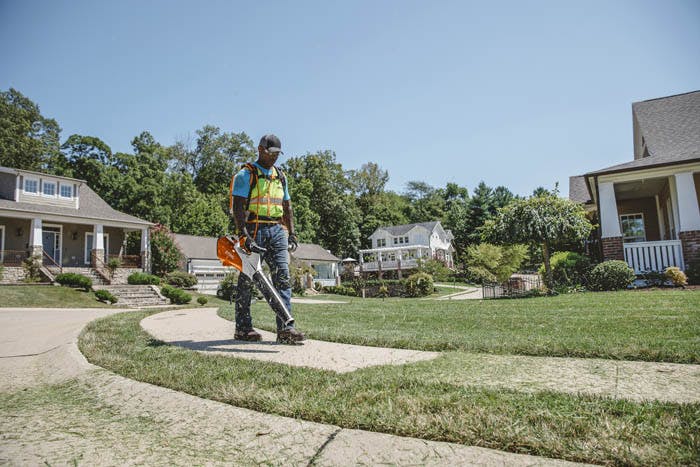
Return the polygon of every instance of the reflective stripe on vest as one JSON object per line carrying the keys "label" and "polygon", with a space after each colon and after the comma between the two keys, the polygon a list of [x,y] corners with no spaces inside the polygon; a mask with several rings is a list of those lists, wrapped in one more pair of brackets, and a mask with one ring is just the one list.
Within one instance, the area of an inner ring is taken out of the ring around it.
{"label": "reflective stripe on vest", "polygon": [[277,170],[273,169],[274,172],[271,179],[266,178],[256,166],[258,178],[257,184],[252,187],[250,195],[250,202],[248,210],[255,215],[270,218],[280,218],[284,215],[282,206],[284,194],[284,188],[282,182],[278,176]]}

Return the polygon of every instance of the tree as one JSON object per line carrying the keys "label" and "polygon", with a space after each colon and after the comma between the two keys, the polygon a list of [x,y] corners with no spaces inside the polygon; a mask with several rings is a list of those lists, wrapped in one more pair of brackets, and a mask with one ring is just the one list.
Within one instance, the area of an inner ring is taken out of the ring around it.
{"label": "tree", "polygon": [[288,189],[292,202],[294,217],[295,230],[298,236],[298,240],[301,242],[311,243],[315,241],[317,230],[319,226],[320,218],[319,214],[312,209],[311,204],[311,199],[314,187],[311,181],[304,178],[298,179],[287,176]]}
{"label": "tree", "polygon": [[389,179],[388,172],[380,168],[377,163],[369,162],[362,165],[360,170],[356,171],[350,171],[352,181],[354,189],[358,196],[375,196],[381,194],[384,190],[384,188]]}
{"label": "tree", "polygon": [[55,120],[43,117],[40,112],[39,106],[13,88],[8,91],[0,93],[0,165],[21,169],[53,172],[55,167],[61,167],[61,155],[59,149],[59,137],[61,129]]}
{"label": "tree", "polygon": [[409,181],[406,187],[406,191],[405,195],[409,202],[409,207],[407,215],[409,223],[431,222],[430,221],[442,220],[445,214],[445,200],[441,191],[436,189],[425,182],[415,181]]}
{"label": "tree", "polygon": [[164,226],[159,224],[151,228],[151,248],[152,272],[157,275],[163,277],[167,274],[177,269],[184,258],[184,256],[176,243],[174,238],[169,230]]}
{"label": "tree", "polygon": [[222,204],[226,197],[226,193],[214,194],[203,194],[198,191],[189,174],[182,174],[177,173],[168,175],[164,197],[164,202],[170,206],[170,227],[173,232],[205,236],[219,236],[229,231],[229,216],[222,208]]}
{"label": "tree", "polygon": [[578,204],[554,195],[544,196],[532,197],[528,199],[518,200],[499,210],[496,216],[485,223],[483,231],[484,239],[498,243],[513,244],[518,243],[537,244],[541,245],[546,274],[545,281],[547,287],[552,288],[552,276],[550,262],[550,256],[552,248],[567,242],[580,242],[587,238],[593,228],[587,218],[584,208]]}
{"label": "tree", "polygon": [[88,181],[88,186],[109,203],[113,202],[115,185],[120,175],[114,164],[111,148],[99,138],[74,134],[69,137],[61,147],[66,162],[64,175]]}

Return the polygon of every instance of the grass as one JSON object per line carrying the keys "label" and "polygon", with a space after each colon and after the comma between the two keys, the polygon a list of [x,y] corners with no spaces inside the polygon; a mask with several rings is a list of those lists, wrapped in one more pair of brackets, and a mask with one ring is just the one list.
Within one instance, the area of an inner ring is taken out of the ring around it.
{"label": "grass", "polygon": [[[293,311],[299,328],[315,339],[365,345],[438,351],[455,350],[484,353],[599,358],[686,363],[700,363],[700,291],[676,290],[653,290],[574,294],[515,300],[473,300],[443,301],[404,299],[364,299],[336,296],[348,304],[296,304]],[[264,302],[257,302],[251,308],[255,326],[271,331],[275,330],[274,315]],[[218,303],[221,317],[233,319],[234,307],[225,302]]]}
{"label": "grass", "polygon": [[[139,326],[140,320],[152,312],[133,312],[114,315],[90,323],[80,336],[79,345],[89,361],[127,377],[254,410],[338,425],[347,428],[362,429],[577,461],[607,464],[697,464],[700,448],[700,404],[643,403],[569,395],[552,392],[523,393],[507,390],[493,390],[452,384],[440,380],[439,374],[465,372],[459,352],[453,352],[434,361],[401,366],[374,367],[343,374],[258,361],[202,354],[164,344],[149,337]],[[299,315],[313,312],[300,310]]]}
{"label": "grass", "polygon": [[62,308],[109,308],[110,306],[97,300],[94,293],[75,289],[68,287],[42,286],[0,286],[0,307],[39,307]]}

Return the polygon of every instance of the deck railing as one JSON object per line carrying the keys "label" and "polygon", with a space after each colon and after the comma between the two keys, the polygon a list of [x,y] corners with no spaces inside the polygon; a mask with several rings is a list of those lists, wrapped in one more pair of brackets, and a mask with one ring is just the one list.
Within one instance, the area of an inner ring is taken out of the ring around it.
{"label": "deck railing", "polygon": [[141,268],[141,255],[129,255],[109,254],[108,257],[108,261],[112,259],[119,259],[121,262],[121,267],[126,268]]}
{"label": "deck railing", "polygon": [[664,241],[638,242],[625,243],[623,244],[625,262],[634,270],[635,274],[641,274],[645,272],[652,271],[662,272],[668,267],[675,266],[683,270],[684,266],[682,254],[682,246],[680,240],[668,240]]}

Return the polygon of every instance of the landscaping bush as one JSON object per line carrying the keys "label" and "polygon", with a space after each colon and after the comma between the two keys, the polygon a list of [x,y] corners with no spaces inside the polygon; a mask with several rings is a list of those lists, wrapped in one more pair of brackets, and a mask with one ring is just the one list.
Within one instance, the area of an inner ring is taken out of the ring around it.
{"label": "landscaping bush", "polygon": [[628,266],[626,262],[618,260],[611,260],[599,264],[592,269],[589,278],[589,289],[597,291],[609,291],[623,289],[632,284],[636,277],[634,271]]}
{"label": "landscaping bush", "polygon": [[[561,286],[568,287],[572,287],[586,285],[588,276],[591,270],[591,265],[590,261],[587,257],[575,252],[569,251],[555,252],[550,258],[550,262],[552,273],[553,287],[558,290]],[[544,277],[545,273],[544,264],[539,269],[540,276]]]}
{"label": "landscaping bush", "polygon": [[128,276],[127,280],[128,284],[135,285],[160,285],[160,278],[154,275],[141,272],[135,272]]}
{"label": "landscaping bush", "polygon": [[656,287],[663,286],[667,280],[666,276],[662,273],[657,271],[650,270],[640,274],[641,278],[645,281],[646,285],[652,287]]}
{"label": "landscaping bush", "polygon": [[216,293],[217,297],[227,300],[232,300],[237,295],[237,290],[238,274],[231,272],[233,273],[228,273],[220,283]]}
{"label": "landscaping bush", "polygon": [[434,290],[433,279],[429,274],[419,272],[409,276],[406,282],[406,295],[410,297],[420,297],[432,294]]}
{"label": "landscaping bush", "polygon": [[198,303],[203,306],[208,303],[208,298],[203,296],[199,296],[197,299],[197,303]]}
{"label": "landscaping bush", "polygon": [[700,261],[694,261],[689,263],[686,269],[685,273],[687,277],[689,284],[694,285],[700,285]]}
{"label": "landscaping bush", "polygon": [[168,285],[164,285],[161,289],[161,294],[170,300],[171,304],[184,304],[188,303],[192,300],[192,296],[181,289],[176,288]]}
{"label": "landscaping bush", "polygon": [[108,291],[103,289],[102,289],[95,291],[95,295],[98,300],[105,302],[109,302],[112,304],[116,303],[118,300],[115,296]]}
{"label": "landscaping bush", "polygon": [[185,288],[192,287],[197,284],[198,281],[195,275],[182,271],[175,271],[170,273],[166,277],[166,282],[170,285],[181,288]]}
{"label": "landscaping bush", "polygon": [[504,283],[516,271],[517,271],[527,255],[527,247],[523,245],[518,245],[500,246],[487,243],[469,246],[466,253],[466,274],[469,280],[480,284],[492,282]]}
{"label": "landscaping bush", "polygon": [[109,271],[110,275],[110,278],[114,278],[114,275],[116,271],[120,266],[121,268],[121,260],[118,258],[112,258],[110,259],[109,259],[106,266]]}
{"label": "landscaping bush", "polygon": [[92,280],[85,276],[79,274],[71,273],[60,273],[55,278],[56,282],[64,286],[74,287],[83,289],[88,292],[92,287]]}
{"label": "landscaping bush", "polygon": [[167,227],[159,224],[150,229],[151,235],[151,259],[153,272],[160,276],[164,276],[176,270],[180,265],[184,258],[184,256],[176,242],[174,237]]}
{"label": "landscaping bush", "polygon": [[325,292],[333,294],[343,295],[350,296],[356,296],[357,294],[356,290],[353,287],[340,285],[338,286],[327,286],[324,288]]}
{"label": "landscaping bush", "polygon": [[687,285],[687,278],[684,272],[677,267],[668,267],[664,272],[665,278],[671,281],[674,286],[683,286]]}
{"label": "landscaping bush", "polygon": [[41,256],[36,255],[26,259],[22,262],[22,266],[25,272],[25,282],[38,282],[41,277],[40,273],[41,265]]}
{"label": "landscaping bush", "polygon": [[423,272],[428,274],[432,276],[435,281],[445,281],[449,278],[452,272],[449,268],[448,269],[442,261],[436,259],[432,259],[424,260],[420,259],[418,262],[418,266],[417,268],[418,272]]}

